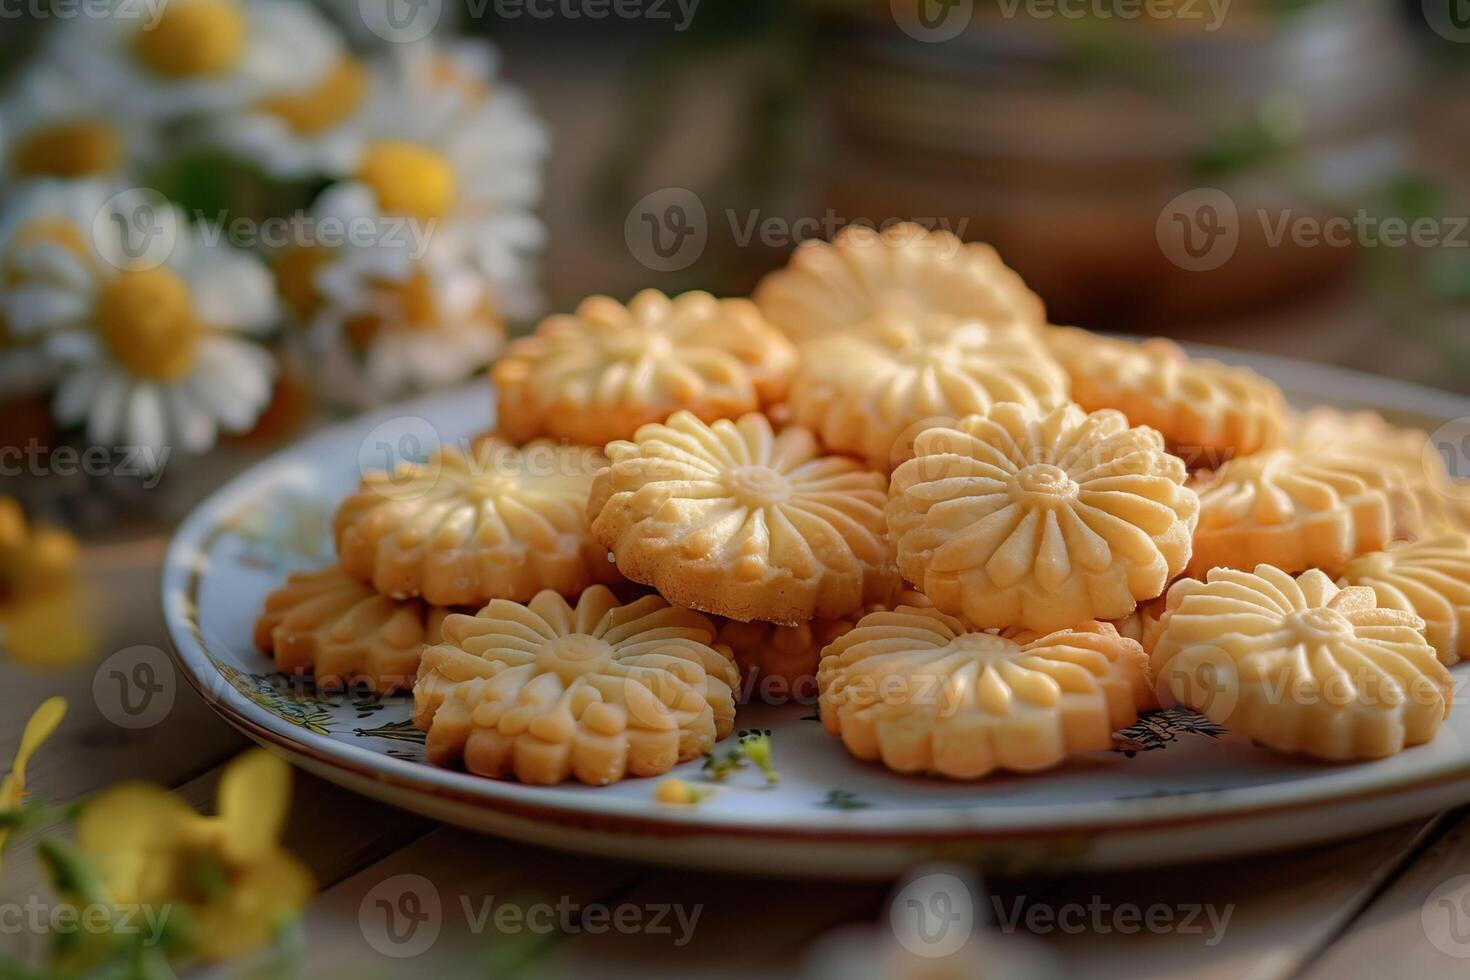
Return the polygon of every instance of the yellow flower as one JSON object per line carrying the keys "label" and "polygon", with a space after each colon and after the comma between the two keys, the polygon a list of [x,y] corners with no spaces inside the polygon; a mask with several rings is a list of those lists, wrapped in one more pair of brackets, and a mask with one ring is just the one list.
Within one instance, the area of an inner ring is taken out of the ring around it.
{"label": "yellow flower", "polygon": [[63,530],[28,526],[19,504],[9,497],[0,497],[0,647],[15,659],[35,665],[64,666],[86,659],[97,647],[89,621],[86,591],[76,574],[78,544],[75,538]]}
{"label": "yellow flower", "polygon": [[[24,729],[11,772],[0,785],[0,813],[16,810],[22,806],[26,793],[25,782],[27,765],[31,756],[54,732],[62,720],[67,710],[67,701],[60,697],[52,697],[41,704],[30,717]],[[3,850],[9,832],[8,828],[0,828],[0,855]]]}
{"label": "yellow flower", "polygon": [[268,943],[284,920],[306,907],[316,887],[308,868],[278,844],[289,812],[291,771],[286,764],[258,748],[242,755],[227,766],[217,792],[218,816],[203,817],[179,798],[152,784],[127,783],[106,791],[85,805],[77,824],[77,846],[95,861],[111,903],[120,906],[151,906],[183,920],[189,950],[201,959],[215,961],[236,957]]}

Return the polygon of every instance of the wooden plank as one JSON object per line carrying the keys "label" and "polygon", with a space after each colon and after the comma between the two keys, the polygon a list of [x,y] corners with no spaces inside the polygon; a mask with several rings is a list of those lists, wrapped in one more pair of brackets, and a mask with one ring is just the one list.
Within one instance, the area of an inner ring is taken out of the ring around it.
{"label": "wooden plank", "polygon": [[1428,844],[1409,864],[1305,971],[1304,980],[1333,980],[1349,976],[1378,977],[1412,977],[1416,980],[1461,979],[1470,974],[1470,811],[1460,811],[1445,821],[1443,834]]}
{"label": "wooden plank", "polygon": [[1096,978],[1169,978],[1173,980],[1272,980],[1294,976],[1363,906],[1432,832],[1438,817],[1347,842],[1293,853],[1193,866],[1071,877],[1046,884],[1035,882],[992,882],[991,910],[997,924],[1017,923],[1024,933],[1028,914],[1036,916],[1038,938],[1060,959],[1068,973]]}

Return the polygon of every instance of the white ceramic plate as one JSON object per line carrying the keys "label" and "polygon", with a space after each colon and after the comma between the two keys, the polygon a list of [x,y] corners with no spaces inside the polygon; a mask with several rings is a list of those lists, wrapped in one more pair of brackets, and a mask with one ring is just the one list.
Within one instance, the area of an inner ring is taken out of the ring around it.
{"label": "white ceramic plate", "polygon": [[[315,698],[283,677],[252,647],[251,627],[262,599],[293,568],[317,567],[330,559],[330,508],[356,485],[362,467],[377,468],[393,456],[421,454],[437,440],[459,441],[489,427],[491,393],[482,385],[424,399],[322,432],[252,468],[209,498],[183,523],[167,555],[163,578],[164,608],[179,668],[231,724],[308,771],[369,796],[455,824],[557,848],[664,863],[786,875],[882,877],[929,857],[976,861],[991,867],[1117,867],[1210,859],[1318,842],[1380,828],[1470,800],[1470,710],[1461,705],[1432,743],[1373,764],[1332,766],[1277,756],[1179,710],[1155,713],[1119,736],[1117,750],[1095,754],[1043,774],[992,778],[971,786],[898,776],[852,759],[822,730],[813,705],[743,706],[736,727],[771,729],[781,783],[768,789],[756,771],[740,771],[697,807],[670,807],[653,802],[655,780],[631,779],[607,788],[523,786],[430,767],[423,760],[422,738],[409,723],[409,698]],[[1470,415],[1470,400],[1373,377],[1271,358],[1212,352],[1271,374],[1298,403],[1370,407],[1429,428],[1450,417]],[[689,780],[702,779],[697,761],[673,772]],[[1457,692],[1462,692],[1470,671],[1456,670]]]}

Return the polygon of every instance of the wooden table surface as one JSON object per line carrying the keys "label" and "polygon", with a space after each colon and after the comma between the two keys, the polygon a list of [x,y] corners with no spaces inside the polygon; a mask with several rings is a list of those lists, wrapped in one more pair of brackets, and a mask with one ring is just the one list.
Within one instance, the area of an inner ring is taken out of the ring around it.
{"label": "wooden table surface", "polygon": [[[287,844],[313,868],[321,892],[307,914],[303,976],[359,978],[423,973],[436,977],[655,977],[854,976],[833,966],[835,950],[858,951],[858,962],[875,969],[879,961],[861,952],[893,941],[888,912],[891,886],[733,877],[565,855],[449,828],[362,798],[299,771]],[[1465,977],[1470,969],[1470,877],[1445,891],[1443,883],[1470,873],[1470,811],[1456,811],[1336,845],[1283,855],[1160,870],[985,880],[991,923],[976,939],[996,951],[986,976],[1006,976],[1006,955],[1041,956],[1065,976],[1231,978]],[[63,693],[72,703],[66,723],[31,765],[31,790],[53,802],[71,800],[123,779],[146,779],[172,787],[200,807],[210,807],[221,765],[249,745],[178,678],[165,678],[177,695],[165,721],[134,732],[108,722],[93,692],[99,661],[64,671],[35,671],[6,663],[0,693],[0,757],[11,758],[22,721],[44,696]],[[157,572],[165,542],[152,540],[88,549],[85,564],[100,593],[101,656],[136,645],[167,647],[157,596]],[[385,930],[385,916],[411,891],[422,897],[432,890],[439,900],[438,935],[426,951],[407,959]],[[0,906],[50,900],[23,838],[17,840],[0,878]],[[42,936],[0,929],[0,948],[22,953],[41,949]],[[616,930],[598,917],[626,905],[653,928]],[[497,912],[508,903],[528,910],[538,902],[545,915],[521,925]],[[1150,911],[1177,925],[1140,930],[1129,910]]]}

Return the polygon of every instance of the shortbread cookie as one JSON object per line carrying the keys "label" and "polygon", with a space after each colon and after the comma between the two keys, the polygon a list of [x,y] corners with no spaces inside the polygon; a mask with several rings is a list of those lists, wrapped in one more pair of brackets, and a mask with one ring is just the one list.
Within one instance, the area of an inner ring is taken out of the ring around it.
{"label": "shortbread cookie", "polygon": [[[837,619],[816,619],[794,626],[783,626],[761,621],[745,622],[723,619],[719,623],[718,640],[730,647],[741,672],[741,693],[746,700],[780,703],[808,700],[816,695],[816,674],[822,650],[840,636],[855,626],[859,616]],[[893,601],[870,604],[863,614],[908,605],[918,608],[932,605],[927,598],[914,590],[903,589]]]}
{"label": "shortbread cookie", "polygon": [[1162,630],[1150,659],[1158,686],[1186,706],[1273,749],[1340,761],[1383,757],[1431,739],[1450,710],[1453,682],[1422,633],[1423,621],[1411,612],[1377,607],[1373,588],[1339,588],[1321,570],[1310,569],[1298,578],[1264,563],[1251,571],[1214,568],[1204,583],[1185,579],[1170,589]]}
{"label": "shortbread cookie", "polygon": [[804,427],[792,426],[775,435],[766,417],[755,413],[707,425],[689,412],[679,412],[665,423],[643,426],[632,442],[613,442],[606,447],[611,466],[598,474],[587,511],[595,537],[615,556],[619,570],[631,580],[652,585],[673,603],[743,621],[758,620],[794,626],[814,618],[840,618],[891,594],[897,580],[883,518],[885,477],[844,456],[822,456],[815,437]]}
{"label": "shortbread cookie", "polygon": [[1248,569],[1263,562],[1293,573],[1316,567],[1335,572],[1354,556],[1382,549],[1390,542],[1422,527],[1415,500],[1399,471],[1366,457],[1302,454],[1286,447],[1232,460],[1197,487],[1201,507],[1188,574],[1197,577],[1217,566]]}
{"label": "shortbread cookie", "polygon": [[883,316],[862,333],[825,337],[802,345],[802,364],[791,386],[790,405],[795,421],[814,430],[828,449],[860,456],[876,469],[889,469],[908,458],[912,444],[895,448],[895,441],[916,424],[930,419],[946,423],[966,415],[985,412],[998,402],[1015,402],[1045,411],[1067,403],[1068,379],[1047,353],[1032,326],[1016,323],[997,325],[932,313],[915,317]]}
{"label": "shortbread cookie", "polygon": [[574,597],[590,584],[614,576],[604,550],[593,541],[585,528],[585,511],[593,475],[606,461],[595,449],[561,446],[541,439],[518,449],[496,438],[480,438],[467,451],[445,447],[423,464],[403,464],[390,473],[369,473],[358,492],[341,504],[333,524],[342,568],[392,598],[420,597],[436,605],[479,605],[495,597],[523,601],[546,588]]}
{"label": "shortbread cookie", "polygon": [[1039,329],[1045,322],[1044,304],[987,244],[965,243],[947,231],[929,231],[916,224],[899,223],[880,232],[858,224],[841,229],[831,244],[815,239],[800,244],[785,267],[764,277],[753,296],[768,320],[798,342],[858,332],[866,324],[894,315],[913,319],[933,312],[997,326],[1024,324]]}
{"label": "shortbread cookie", "polygon": [[1418,542],[1394,544],[1384,551],[1370,553],[1354,559],[1343,568],[1338,585],[1373,588],[1378,607],[1412,612],[1425,621],[1425,637],[1437,652],[1442,663],[1451,666],[1470,654],[1470,534],[1449,533]]}
{"label": "shortbread cookie", "polygon": [[533,335],[514,342],[491,370],[498,394],[500,431],[516,443],[546,435],[599,447],[612,440],[632,438],[640,425],[666,420],[676,410],[687,409],[706,421],[743,414],[783,399],[797,356],[789,340],[765,321],[754,304],[744,299],[718,299],[705,292],[687,292],[672,299],[655,290],[643,290],[626,306],[602,295],[583,300],[574,315],[557,315],[544,320]]}
{"label": "shortbread cookie", "polygon": [[707,752],[732,730],[735,712],[733,694],[739,676],[728,648],[712,645],[716,629],[706,617],[649,595],[623,606],[607,587],[593,586],[572,606],[555,592],[543,592],[526,605],[495,599],[474,616],[450,616],[443,625],[444,644],[426,650],[415,696],[415,723],[426,731],[427,758],[438,766],[462,763],[470,773],[496,778],[513,777],[525,783],[552,784],[570,779],[601,786],[629,776],[655,776]]}
{"label": "shortbread cookie", "polygon": [[1415,530],[1416,536],[1444,531],[1470,531],[1470,505],[1454,487],[1443,456],[1429,444],[1429,435],[1422,430],[1395,427],[1373,411],[1345,413],[1326,407],[1318,407],[1294,417],[1290,423],[1293,447],[1303,454],[1329,454],[1358,456],[1391,468],[1402,476],[1422,515],[1423,527]]}
{"label": "shortbread cookie", "polygon": [[1047,329],[1045,336],[1050,351],[1070,377],[1073,400],[1089,411],[1110,408],[1122,411],[1133,425],[1148,425],[1160,431],[1173,451],[1180,453],[1192,469],[1216,467],[1231,456],[1248,454],[1280,444],[1284,439],[1286,402],[1278,386],[1248,369],[1225,365],[1213,360],[1188,357],[1177,345],[1160,337],[1137,343],[1100,336],[1077,328],[1057,327]]}
{"label": "shortbread cookie", "polygon": [[945,612],[964,616],[978,628],[1021,627],[1049,632],[1092,619],[1116,619],[1127,615],[1139,600],[1155,598],[1188,561],[1199,501],[1187,486],[1184,462],[1166,452],[1160,434],[1146,427],[1130,428],[1121,412],[1103,411],[1087,414],[1072,404],[1043,415],[1007,402],[985,415],[970,416],[951,427],[926,429],[915,439],[915,457],[894,472],[887,513],[902,575]]}
{"label": "shortbread cookie", "polygon": [[1154,599],[1140,603],[1135,610],[1124,617],[1112,622],[1119,634],[1140,644],[1145,653],[1151,653],[1161,629],[1161,621],[1166,603],[1166,596],[1162,595]]}
{"label": "shortbread cookie", "polygon": [[878,760],[897,772],[934,774],[960,779],[976,779],[996,770],[1033,771],[1055,766],[1072,754],[1111,748],[1113,732],[1136,722],[1138,710],[1151,704],[1145,657],[1137,643],[1122,637],[1108,624],[1087,621],[1070,630],[1011,638],[992,632],[971,632],[962,621],[933,609],[904,608],[869,615],[825,650],[819,671],[820,712],[824,727],[861,760]]}
{"label": "shortbread cookie", "polygon": [[313,674],[318,687],[364,685],[382,694],[412,688],[425,644],[439,643],[441,623],[450,610],[428,605],[417,599],[397,600],[383,596],[335,566],[317,571],[291,574],[285,584],[267,597],[254,629],[254,643],[262,653],[274,657],[277,667],[286,674]]}

